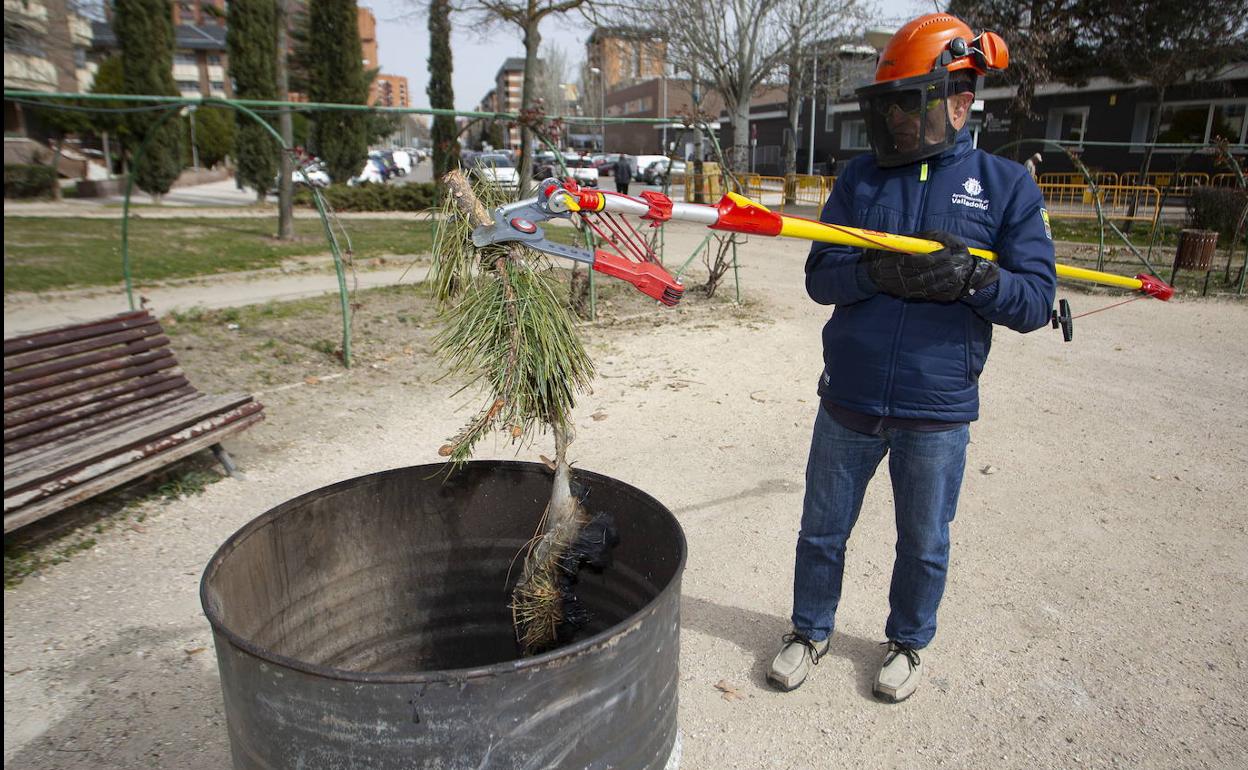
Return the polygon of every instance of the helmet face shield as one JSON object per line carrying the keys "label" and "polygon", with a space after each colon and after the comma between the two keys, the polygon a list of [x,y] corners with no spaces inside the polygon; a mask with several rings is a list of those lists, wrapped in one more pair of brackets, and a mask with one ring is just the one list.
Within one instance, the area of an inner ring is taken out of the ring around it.
{"label": "helmet face shield", "polygon": [[957,132],[950,121],[947,100],[950,95],[950,83],[947,72],[943,68],[928,74],[864,86],[856,91],[870,144],[880,167],[896,167],[937,155],[955,144]]}

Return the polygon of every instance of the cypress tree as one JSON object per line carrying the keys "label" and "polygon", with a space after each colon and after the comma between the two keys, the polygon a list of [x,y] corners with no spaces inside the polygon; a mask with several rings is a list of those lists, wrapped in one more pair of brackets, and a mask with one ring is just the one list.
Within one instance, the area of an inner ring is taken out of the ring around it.
{"label": "cypress tree", "polygon": [[[428,61],[429,82],[426,88],[432,109],[454,109],[454,96],[452,82],[453,63],[450,42],[450,0],[431,0],[429,12],[430,55]],[[433,148],[433,171],[435,179],[439,179],[459,162],[459,151],[458,134],[454,117],[450,115],[442,116],[434,116],[432,123],[431,140]]]}
{"label": "cypress tree", "polygon": [[[120,44],[124,93],[179,96],[172,74],[174,35],[171,10],[167,0],[115,0],[113,27]],[[183,168],[184,138],[185,127],[179,118],[168,119],[158,130],[154,128],[162,113],[140,112],[127,116],[127,124],[135,150],[151,132],[155,131],[135,172],[135,182],[139,188],[157,197],[167,193]]]}
{"label": "cypress tree", "polygon": [[[362,64],[362,50],[358,32],[357,3],[353,0],[310,0],[308,8],[308,42],[310,55],[308,65],[308,95],[312,102],[366,105],[369,87]],[[332,179],[337,182],[343,182],[359,173],[367,159],[368,147],[367,142],[368,114],[360,112],[325,111],[316,114],[313,132],[314,150],[324,162]]]}
{"label": "cypress tree", "polygon": [[[276,71],[276,18],[277,8],[274,0],[230,0],[228,8],[227,48],[236,97],[241,99],[274,100],[277,96]],[[235,135],[235,156],[237,160],[237,179],[244,185],[256,191],[258,201],[263,201],[268,191],[272,188],[278,165],[280,148],[271,134],[250,116],[239,112],[234,115],[237,127]]]}

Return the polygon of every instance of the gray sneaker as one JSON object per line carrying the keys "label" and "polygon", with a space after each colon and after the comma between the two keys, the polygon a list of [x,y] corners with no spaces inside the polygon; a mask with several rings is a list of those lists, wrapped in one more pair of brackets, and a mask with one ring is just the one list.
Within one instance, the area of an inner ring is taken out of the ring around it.
{"label": "gray sneaker", "polygon": [[783,646],[778,655],[774,658],[767,676],[768,680],[781,691],[788,692],[797,688],[805,681],[813,665],[817,665],[820,659],[829,650],[830,638],[815,643],[801,632],[794,631],[785,635],[782,640]]}
{"label": "gray sneaker", "polygon": [[922,678],[922,663],[917,651],[902,643],[891,641],[885,643],[888,648],[885,659],[874,684],[874,693],[876,697],[887,702],[896,703],[904,701],[914,693]]}

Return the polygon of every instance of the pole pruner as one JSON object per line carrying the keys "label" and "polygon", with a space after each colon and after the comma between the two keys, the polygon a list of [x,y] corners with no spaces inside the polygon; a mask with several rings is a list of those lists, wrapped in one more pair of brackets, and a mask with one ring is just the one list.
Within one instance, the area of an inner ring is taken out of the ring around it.
{"label": "pole pruner", "polygon": [[[625,217],[639,217],[657,227],[670,220],[701,224],[715,230],[773,237],[779,236],[860,248],[923,254],[945,248],[936,241],[863,229],[777,213],[739,194],[728,192],[715,206],[674,201],[658,192],[645,191],[639,197],[578,187],[572,180],[561,181],[551,178],[541,183],[538,196],[501,207],[494,212],[494,225],[477,228],[472,239],[477,246],[518,240],[539,251],[583,262],[604,273],[629,282],[646,294],[668,305],[676,305],[684,291],[682,285],[663,268],[650,246]],[[1142,274],[1130,277],[1062,264],[1055,265],[1058,277],[1127,289],[1140,293],[1135,299],[1150,297],[1165,301],[1173,296],[1174,289],[1154,275]],[[548,241],[538,223],[555,218],[569,218],[577,214],[612,250],[589,251]],[[1061,328],[1067,342],[1073,337],[1073,316],[1065,299],[1052,314],[1053,328]],[[989,250],[969,247],[970,254],[995,261],[998,255]]]}

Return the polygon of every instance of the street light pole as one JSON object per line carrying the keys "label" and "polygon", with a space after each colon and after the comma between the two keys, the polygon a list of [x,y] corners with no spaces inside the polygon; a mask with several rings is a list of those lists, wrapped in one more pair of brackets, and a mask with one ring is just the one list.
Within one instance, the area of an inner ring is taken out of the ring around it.
{"label": "street light pole", "polygon": [[810,129],[810,140],[807,175],[813,175],[813,167],[817,95],[818,54],[816,49],[814,53],[812,76],[812,93]]}
{"label": "street light pole", "polygon": [[591,67],[590,72],[599,78],[600,85],[600,132],[601,152],[605,154],[606,150],[605,143],[605,116],[606,112],[605,97],[605,78],[602,70],[597,67]]}
{"label": "street light pole", "polygon": [[187,109],[189,117],[191,144],[193,163],[193,169],[199,170],[199,159],[196,141],[195,114],[196,110],[196,105],[188,105]]}

